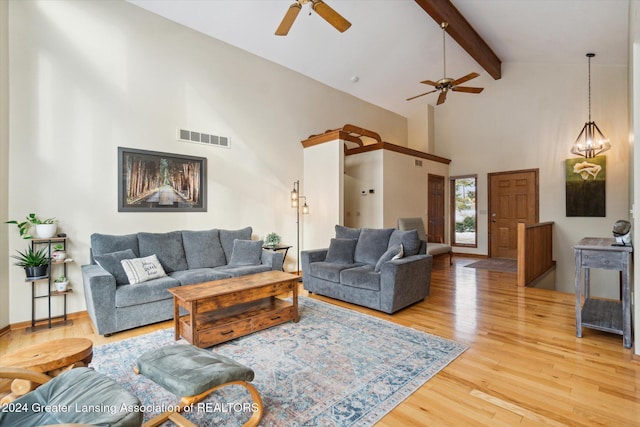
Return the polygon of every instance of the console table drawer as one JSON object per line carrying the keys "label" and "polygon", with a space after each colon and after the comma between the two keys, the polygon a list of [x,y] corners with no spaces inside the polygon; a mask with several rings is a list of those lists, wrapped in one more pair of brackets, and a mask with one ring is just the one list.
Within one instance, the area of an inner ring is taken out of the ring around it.
{"label": "console table drawer", "polygon": [[280,324],[293,319],[294,317],[293,308],[292,306],[288,306],[281,309],[259,315],[253,318],[253,327],[254,331],[262,330],[263,329]]}
{"label": "console table drawer", "polygon": [[238,321],[226,324],[213,328],[197,332],[199,338],[199,342],[207,347],[212,345],[230,340],[242,336],[246,335],[252,332],[252,324],[251,319],[243,319]]}
{"label": "console table drawer", "polygon": [[623,269],[623,260],[619,253],[606,251],[590,250],[582,250],[582,267],[606,269],[621,270]]}

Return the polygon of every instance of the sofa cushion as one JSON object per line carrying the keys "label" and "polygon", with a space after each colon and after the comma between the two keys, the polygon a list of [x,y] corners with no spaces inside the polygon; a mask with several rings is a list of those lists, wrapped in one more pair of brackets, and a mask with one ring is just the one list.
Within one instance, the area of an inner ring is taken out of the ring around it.
{"label": "sofa cushion", "polygon": [[231,256],[228,265],[232,267],[255,265],[259,265],[261,262],[261,257],[263,241],[262,240],[256,241],[235,239]]}
{"label": "sofa cushion", "polygon": [[164,270],[168,273],[176,271],[187,270],[188,267],[182,241],[182,231],[174,231],[166,233],[148,233],[144,232],[138,233],[138,238],[140,253],[140,257],[146,257],[155,254],[160,262]]}
{"label": "sofa cushion", "polygon": [[309,274],[314,277],[325,280],[337,283],[340,283],[340,272],[346,269],[357,267],[363,264],[341,264],[325,262],[315,262],[309,264]]}
{"label": "sofa cushion", "polygon": [[226,264],[226,258],[222,247],[220,243],[219,230],[213,228],[212,230],[192,231],[182,231],[183,244],[187,263],[189,269],[212,268],[224,265]]}
{"label": "sofa cushion", "polygon": [[379,291],[380,289],[380,273],[375,272],[373,265],[364,265],[354,268],[346,269],[340,272],[340,284],[357,288]]}
{"label": "sofa cushion", "polygon": [[173,272],[169,276],[179,281],[182,286],[193,284],[208,282],[208,281],[224,279],[232,277],[232,275],[222,271],[209,268],[202,268],[198,269],[192,269]]}
{"label": "sofa cushion", "polygon": [[129,279],[121,263],[122,260],[136,258],[136,256],[130,248],[125,250],[101,255],[95,255],[94,258],[97,264],[112,275],[113,275],[116,281],[116,285],[129,284]]}
{"label": "sofa cushion", "polygon": [[393,246],[398,244],[402,244],[404,252],[404,256],[410,256],[418,254],[420,247],[421,242],[418,233],[418,231],[414,229],[415,230],[402,231],[404,230],[394,230],[391,235],[389,241],[388,246],[389,248]]}
{"label": "sofa cushion", "polygon": [[137,284],[161,277],[167,276],[160,263],[155,255],[151,255],[147,257],[121,260],[121,264],[130,284]]}
{"label": "sofa cushion", "polygon": [[224,252],[226,258],[227,264],[231,258],[231,256],[233,251],[234,239],[245,240],[251,240],[252,227],[246,227],[238,230],[219,230],[220,242]]}
{"label": "sofa cushion", "polygon": [[335,225],[335,237],[338,238],[354,239],[356,240],[360,237],[361,229],[359,228],[352,228],[339,225]]}
{"label": "sofa cushion", "polygon": [[224,273],[229,275],[232,277],[244,276],[246,275],[255,274],[263,272],[270,271],[271,267],[268,265],[261,264],[259,265],[233,266],[224,266],[215,268],[215,271]]}
{"label": "sofa cushion", "polygon": [[140,256],[137,234],[121,235],[111,235],[95,233],[90,236],[91,244],[91,250],[93,255],[100,255],[124,250],[131,249],[137,257]]}
{"label": "sofa cushion", "polygon": [[134,286],[124,285],[116,287],[115,302],[115,306],[119,308],[148,303],[173,298],[167,289],[180,286],[180,282],[172,277],[165,276],[148,281]]}
{"label": "sofa cushion", "polygon": [[354,254],[357,241],[358,240],[342,238],[332,238],[326,255],[325,262],[341,264],[354,264]]}
{"label": "sofa cushion", "polygon": [[383,264],[391,260],[396,259],[401,259],[404,255],[404,251],[403,246],[400,242],[400,244],[396,244],[390,247],[380,258],[377,262],[374,269],[375,272],[380,272]]}
{"label": "sofa cushion", "polygon": [[368,264],[375,266],[378,260],[387,249],[390,237],[394,229],[393,228],[377,229],[363,228],[355,248],[354,260],[355,262]]}

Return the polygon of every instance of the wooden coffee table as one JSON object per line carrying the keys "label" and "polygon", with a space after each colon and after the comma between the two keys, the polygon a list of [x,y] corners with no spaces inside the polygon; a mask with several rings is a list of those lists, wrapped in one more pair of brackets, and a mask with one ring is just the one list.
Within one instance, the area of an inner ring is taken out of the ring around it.
{"label": "wooden coffee table", "polygon": [[[172,288],[168,289],[174,296],[174,316],[175,340],[183,338],[193,345],[204,348],[292,320],[298,323],[298,276],[279,271],[269,271],[267,272]],[[292,292],[293,296],[291,302],[276,298],[276,295]],[[188,311],[188,315],[180,316],[180,307]]]}
{"label": "wooden coffee table", "polygon": [[[53,377],[71,368],[88,366],[92,359],[93,353],[93,344],[91,340],[83,338],[65,338],[32,345],[8,354],[0,356],[0,366],[16,368],[22,368],[44,373]],[[17,379],[0,381],[0,402],[7,403],[35,388],[35,384],[25,380]]]}

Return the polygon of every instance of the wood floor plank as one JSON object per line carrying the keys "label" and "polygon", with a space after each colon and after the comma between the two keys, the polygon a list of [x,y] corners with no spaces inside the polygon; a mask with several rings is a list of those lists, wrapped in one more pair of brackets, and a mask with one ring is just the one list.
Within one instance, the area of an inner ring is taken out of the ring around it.
{"label": "wood floor plank", "polygon": [[[516,287],[516,274],[466,268],[475,259],[456,257],[452,266],[445,263],[436,263],[432,276],[431,295],[422,302],[391,315],[315,295],[311,297],[465,344],[470,348],[382,419],[377,425],[384,427],[411,426],[640,426],[640,363],[632,361],[632,350],[623,348],[621,336],[588,329],[583,330],[583,339],[575,336],[575,295],[542,289]],[[34,332],[14,330],[0,338],[0,354],[39,342],[68,337],[87,337],[97,345],[113,342],[172,326],[172,322],[165,322],[116,334],[107,338],[95,334],[88,318],[74,319],[73,325]]]}

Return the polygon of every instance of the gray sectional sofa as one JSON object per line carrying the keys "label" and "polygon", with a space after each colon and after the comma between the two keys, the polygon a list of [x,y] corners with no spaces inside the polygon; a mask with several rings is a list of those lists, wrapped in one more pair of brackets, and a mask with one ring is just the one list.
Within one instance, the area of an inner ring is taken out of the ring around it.
{"label": "gray sectional sofa", "polygon": [[391,314],[403,308],[420,301],[429,295],[432,263],[432,256],[426,253],[426,241],[420,240],[416,230],[404,231],[393,229],[350,228],[336,225],[336,237],[332,239],[328,248],[302,251],[301,258],[304,288],[310,292],[371,308]]}
{"label": "gray sectional sofa", "polygon": [[174,287],[274,270],[282,270],[283,254],[279,252],[262,250],[262,241],[251,240],[252,227],[237,230],[176,231],[164,233],[141,233],[124,235],[91,234],[91,264],[82,266],[83,284],[87,310],[99,334],[105,335],[173,318],[173,299],[167,289]]}

